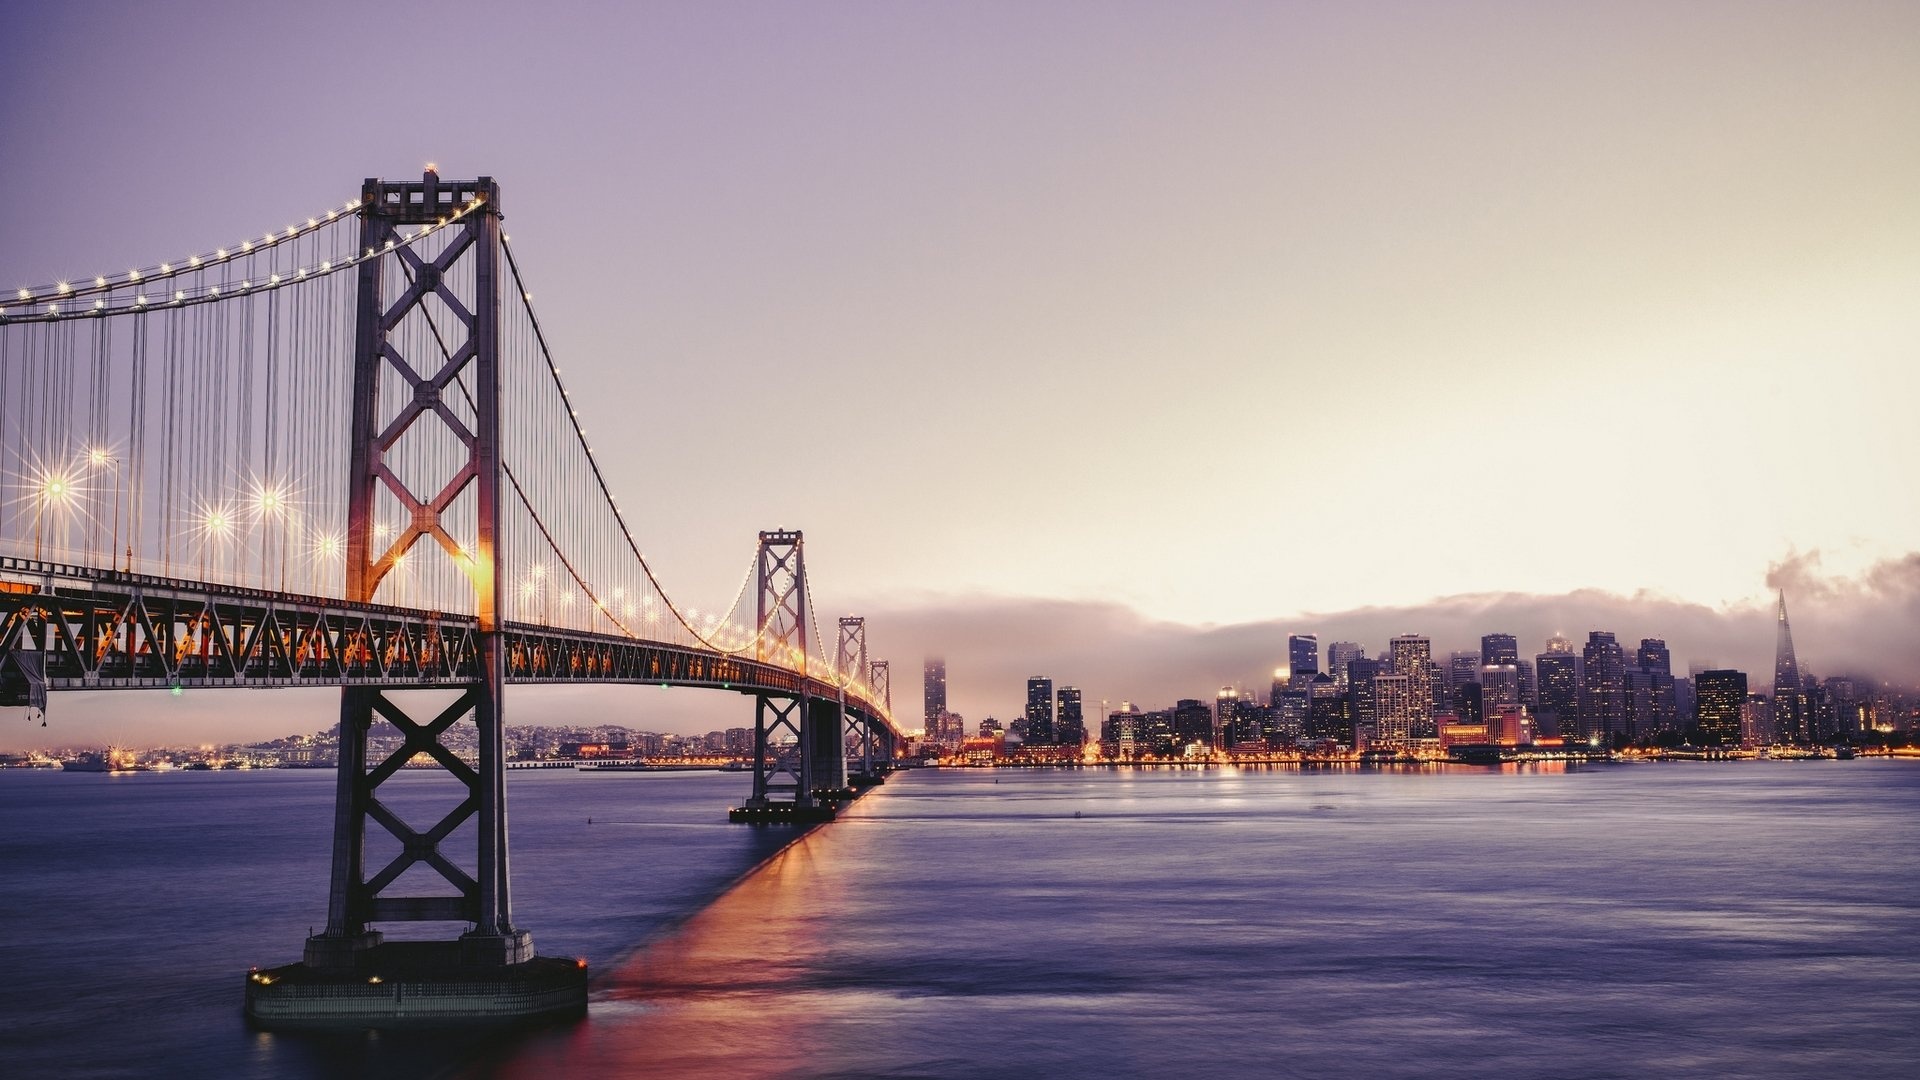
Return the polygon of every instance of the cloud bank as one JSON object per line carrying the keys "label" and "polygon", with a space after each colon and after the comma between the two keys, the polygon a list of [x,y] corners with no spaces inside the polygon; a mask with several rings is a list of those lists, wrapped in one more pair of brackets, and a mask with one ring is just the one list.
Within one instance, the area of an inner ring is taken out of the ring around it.
{"label": "cloud bank", "polygon": [[[1091,719],[1100,700],[1160,706],[1184,697],[1207,698],[1227,683],[1264,689],[1291,633],[1315,633],[1322,643],[1356,641],[1374,655],[1397,633],[1422,633],[1432,638],[1436,654],[1476,648],[1484,632],[1514,633],[1524,655],[1533,655],[1557,632],[1579,643],[1591,629],[1613,631],[1629,649],[1643,637],[1662,637],[1672,650],[1675,668],[1731,666],[1747,671],[1762,687],[1770,682],[1774,645],[1772,601],[1718,608],[1646,592],[1629,595],[1583,590],[1561,595],[1486,593],[1449,596],[1414,605],[1315,613],[1223,626],[1194,626],[1150,619],[1121,604],[991,596],[933,597],[864,606],[874,656],[891,660],[895,711],[909,727],[919,724],[923,658],[942,654],[948,663],[949,707],[975,722],[989,715],[1006,720],[1022,709],[1027,676],[1041,674],[1083,689]],[[339,696],[330,690],[189,692],[178,698],[150,691],[55,694],[48,728],[23,723],[24,710],[0,710],[0,748],[217,743],[257,740],[332,726]],[[1802,669],[1817,674],[1868,674],[1912,685],[1920,669],[1920,552],[1878,562],[1856,576],[1826,574],[1818,550],[1792,553],[1770,566],[1766,584],[1786,591]],[[692,732],[752,724],[752,700],[737,694],[635,687],[510,687],[506,710],[511,724],[622,724],[641,729]]]}
{"label": "cloud bank", "polygon": [[[1591,630],[1612,631],[1630,650],[1645,636],[1665,639],[1677,670],[1734,666],[1769,684],[1776,642],[1772,601],[1718,608],[1648,592],[1629,595],[1583,590],[1560,595],[1485,593],[1450,596],[1412,605],[1313,613],[1235,625],[1198,627],[1149,620],[1119,604],[984,597],[929,601],[867,612],[874,648],[893,657],[895,710],[911,717],[920,709],[920,660],[927,655],[946,656],[950,707],[974,721],[991,714],[1004,720],[1023,707],[1026,677],[1040,673],[1082,688],[1087,700],[1165,705],[1180,697],[1208,697],[1228,683],[1265,689],[1292,633],[1317,633],[1323,652],[1332,641],[1355,641],[1375,655],[1398,633],[1429,635],[1437,654],[1478,648],[1481,634],[1504,631],[1518,636],[1522,655],[1533,656],[1557,632],[1580,644]],[[1768,588],[1786,590],[1801,668],[1821,676],[1853,672],[1912,683],[1920,655],[1920,552],[1881,562],[1856,577],[1831,576],[1821,571],[1819,551],[1792,553],[1769,568]]]}

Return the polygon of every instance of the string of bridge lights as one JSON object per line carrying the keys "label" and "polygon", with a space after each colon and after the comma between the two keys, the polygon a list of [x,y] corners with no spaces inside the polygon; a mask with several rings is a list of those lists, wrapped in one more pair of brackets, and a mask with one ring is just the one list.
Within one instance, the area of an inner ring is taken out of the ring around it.
{"label": "string of bridge lights", "polygon": [[[17,290],[15,297],[0,307],[0,322],[43,322],[80,317],[102,317],[215,302],[238,295],[254,295],[311,280],[317,280],[368,262],[400,247],[408,247],[473,212],[485,201],[477,194],[438,220],[402,234],[399,240],[388,239],[380,248],[367,247],[358,252],[281,272],[270,272],[264,280],[244,279],[237,287],[214,285],[158,292],[153,298],[143,291],[115,305],[106,298],[119,291],[188,275],[196,275],[309,235],[337,222],[343,213],[354,213],[362,204],[356,199],[340,209],[327,211],[324,218],[308,218],[306,226],[288,226],[284,233],[264,233],[260,241],[242,241],[239,247],[190,256],[183,264],[164,263],[114,276],[96,276],[90,284],[77,285],[70,281]],[[91,306],[73,307],[90,296],[98,297]]]}
{"label": "string of bridge lights", "polygon": [[[706,631],[700,630],[698,608],[690,608],[683,614],[652,571],[610,489],[547,342],[533,303],[533,294],[527,290],[511,246],[510,235],[502,233],[502,248],[540,351],[596,483],[624,539],[644,574],[676,620],[702,645],[728,655],[739,655],[765,644],[766,626],[757,627],[751,632],[740,626],[735,644],[719,634],[720,630],[735,630],[732,619],[755,573],[751,567],[727,613],[708,615]],[[814,669],[811,660],[820,660],[820,669],[833,672],[833,677],[823,680],[840,687],[864,688],[862,672],[840,672],[837,660],[829,660],[823,651],[817,657],[783,645],[787,663],[804,673]],[[516,481],[516,492],[549,545],[583,592],[593,599],[593,589],[567,560]],[[817,610],[807,581],[806,602],[810,610]],[[815,642],[824,651],[825,642]]]}
{"label": "string of bridge lights", "polygon": [[[418,242],[478,209],[485,201],[476,194],[434,222],[353,254],[244,280],[239,284],[208,284],[150,296],[143,290],[118,303],[110,302],[121,290],[140,289],[233,264],[317,233],[362,209],[362,200],[353,200],[280,231],[263,233],[259,240],[189,256],[179,264],[164,262],[119,274],[95,276],[90,283],[62,282],[18,290],[16,299],[0,305],[0,322],[32,322],[126,314],[209,303],[236,296],[256,294],[330,276]],[[596,483],[628,547],[669,613],[699,644],[727,655],[738,655],[765,643],[766,626],[749,631],[733,622],[753,573],[750,569],[728,612],[706,614],[706,630],[700,629],[701,613],[694,607],[683,613],[670,597],[644,557],[608,485],[551,352],[514,258],[507,234],[502,234],[502,245],[538,346]],[[509,469],[506,473],[550,548],[593,608],[629,638],[638,638],[564,554]],[[206,539],[222,538],[236,523],[232,506],[202,506],[197,531]],[[844,672],[821,652],[819,669],[834,672],[829,682],[842,686],[863,686],[862,673]],[[788,664],[806,672],[814,658],[788,644],[776,650]],[[338,551],[338,537],[319,536],[316,555]],[[279,499],[268,493],[262,510],[274,514]],[[394,569],[404,568],[404,553],[390,561]],[[42,485],[52,491],[65,485],[57,479]],[[571,608],[571,593],[558,597],[563,607]],[[805,587],[807,604],[815,611],[809,583]],[[645,616],[649,623],[659,616],[649,609]],[[617,603],[623,590],[616,589],[612,599]],[[77,307],[90,297],[92,306]]]}

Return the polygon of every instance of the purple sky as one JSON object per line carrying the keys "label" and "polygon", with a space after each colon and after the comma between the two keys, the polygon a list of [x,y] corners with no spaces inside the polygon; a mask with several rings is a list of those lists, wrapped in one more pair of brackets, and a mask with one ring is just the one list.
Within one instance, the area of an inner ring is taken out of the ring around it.
{"label": "purple sky", "polygon": [[[1680,659],[1766,665],[1769,571],[1802,574],[1803,656],[1829,672],[1856,646],[1890,667],[1920,652],[1900,567],[1920,534],[1920,496],[1901,477],[1920,449],[1910,415],[1920,374],[1920,7],[1910,4],[1065,4],[452,6],[74,3],[10,12],[0,80],[0,271],[28,284],[142,264],[281,226],[353,196],[363,176],[492,174],[544,319],[648,554],[675,595],[700,604],[731,596],[759,528],[802,527],[821,603],[864,612],[911,714],[924,650],[947,653],[960,712],[1006,714],[1031,668],[1110,699],[1162,701],[1260,677],[1292,629],[1380,644],[1407,629],[1460,649],[1484,630],[1514,630],[1531,652],[1551,630],[1666,636]],[[329,707],[199,699],[61,698],[53,716],[78,741],[146,724],[184,739],[324,725]],[[738,700],[596,692],[553,709],[699,729],[748,715]],[[737,497],[690,465],[750,469],[774,459],[827,479]]]}

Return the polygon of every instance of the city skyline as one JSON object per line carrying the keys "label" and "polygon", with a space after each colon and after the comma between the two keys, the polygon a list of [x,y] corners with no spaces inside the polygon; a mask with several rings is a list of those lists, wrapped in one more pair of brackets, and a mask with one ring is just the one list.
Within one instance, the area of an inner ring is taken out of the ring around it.
{"label": "city skyline", "polygon": [[[0,72],[8,143],[35,148],[1,184],[0,245],[20,285],[121,269],[341,204],[365,175],[491,174],[559,356],[621,500],[672,595],[705,607],[730,595],[759,528],[804,528],[826,609],[870,618],[872,654],[904,664],[935,651],[976,672],[1077,664],[1085,633],[1116,635],[1080,681],[1149,699],[1250,677],[1274,664],[1268,635],[1428,632],[1440,652],[1470,645],[1464,610],[1499,610],[1513,632],[1667,636],[1688,659],[1764,670],[1744,628],[1785,579],[1818,639],[1890,676],[1920,648],[1920,499],[1879,477],[1917,450],[1901,406],[1914,395],[1920,212],[1899,179],[1920,170],[1920,11],[1862,4],[1522,10],[1491,4],[1338,8],[1040,4],[977,19],[964,5],[889,11],[828,4],[755,17],[671,5],[590,17],[492,6],[373,13],[397,36],[478,49],[499,32],[556,45],[507,71],[494,107],[452,111],[430,130],[369,124],[331,89],[384,76],[383,59],[275,44],[286,93],[233,100],[217,136],[190,110],[132,114],[115,104],[268,43],[296,42],[305,13],[218,3],[113,11],[52,5],[20,13],[12,32],[35,45]],[[822,512],[812,484],[766,485],[738,500],[686,465],[709,448],[754,452],[748,417],[790,407],[837,422],[836,440],[802,440],[801,472],[826,477],[855,462],[863,475]],[[140,723],[239,730],[256,704],[62,695],[52,721],[87,732]],[[684,714],[688,731],[723,722],[737,703],[609,692],[551,698],[577,713]],[[1006,708],[957,679],[954,709]],[[553,116],[608,137],[556,140]],[[635,423],[623,402],[664,402]]]}

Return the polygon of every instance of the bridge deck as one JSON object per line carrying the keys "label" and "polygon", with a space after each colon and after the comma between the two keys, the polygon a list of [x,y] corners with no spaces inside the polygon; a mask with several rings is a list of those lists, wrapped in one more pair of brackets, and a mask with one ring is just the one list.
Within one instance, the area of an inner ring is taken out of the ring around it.
{"label": "bridge deck", "polygon": [[[38,657],[47,690],[353,686],[420,688],[464,686],[479,678],[479,631],[475,617],[0,556],[0,654]],[[508,683],[623,683],[694,687],[838,700],[843,690],[835,682],[779,665],[676,644],[534,624],[508,623],[501,628]],[[849,688],[847,708],[891,723],[882,709]]]}

